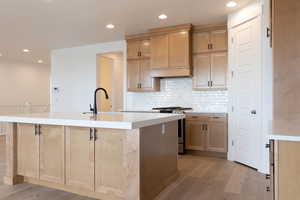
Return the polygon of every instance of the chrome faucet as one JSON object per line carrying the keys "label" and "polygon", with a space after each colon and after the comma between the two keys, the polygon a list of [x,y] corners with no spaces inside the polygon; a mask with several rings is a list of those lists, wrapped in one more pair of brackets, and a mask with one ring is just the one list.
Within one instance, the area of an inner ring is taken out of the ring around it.
{"label": "chrome faucet", "polygon": [[104,91],[105,95],[105,98],[108,99],[109,99],[109,97],[107,91],[103,88],[97,88],[94,93],[94,107],[92,108],[90,104],[90,111],[92,111],[96,116],[98,112],[97,105],[97,92],[101,90]]}

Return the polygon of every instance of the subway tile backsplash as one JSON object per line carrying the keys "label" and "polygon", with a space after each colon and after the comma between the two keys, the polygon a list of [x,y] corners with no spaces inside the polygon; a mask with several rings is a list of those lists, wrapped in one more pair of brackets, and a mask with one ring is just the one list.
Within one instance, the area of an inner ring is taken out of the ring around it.
{"label": "subway tile backsplash", "polygon": [[192,78],[165,78],[161,80],[161,90],[158,92],[127,92],[127,97],[126,110],[139,111],[150,110],[154,107],[173,106],[192,107],[194,111],[201,112],[227,112],[228,95],[228,91],[192,91]]}

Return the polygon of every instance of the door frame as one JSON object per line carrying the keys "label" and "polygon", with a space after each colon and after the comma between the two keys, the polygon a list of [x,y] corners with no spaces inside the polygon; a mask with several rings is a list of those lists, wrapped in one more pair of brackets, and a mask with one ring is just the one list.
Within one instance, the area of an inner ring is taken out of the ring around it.
{"label": "door frame", "polygon": [[257,3],[250,4],[247,6],[233,13],[228,16],[228,64],[229,68],[228,73],[228,96],[229,100],[228,105],[228,160],[234,161],[236,152],[234,144],[236,137],[236,133],[234,133],[233,128],[235,119],[234,119],[232,110],[233,100],[233,95],[235,95],[232,89],[232,79],[231,74],[233,66],[233,47],[231,43],[231,40],[234,28],[257,17],[260,18],[260,49],[259,47],[260,54],[260,58],[261,62],[260,67],[261,68],[260,73],[261,96],[260,100],[261,104],[261,110],[260,121],[261,121],[258,140],[260,148],[259,149],[258,161],[257,165],[260,172],[264,173],[268,173],[268,151],[265,147],[265,145],[268,141],[268,137],[270,126],[270,122],[272,119],[272,104],[273,106],[272,97],[272,89],[273,85],[272,82],[273,78],[272,67],[272,50],[269,45],[270,41],[270,38],[266,37],[266,32],[270,25],[270,21],[269,8],[270,0],[262,0]]}

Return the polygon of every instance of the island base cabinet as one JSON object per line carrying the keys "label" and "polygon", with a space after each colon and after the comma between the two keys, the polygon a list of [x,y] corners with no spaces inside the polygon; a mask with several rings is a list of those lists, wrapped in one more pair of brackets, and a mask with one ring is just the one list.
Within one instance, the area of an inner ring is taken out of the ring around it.
{"label": "island base cabinet", "polygon": [[267,186],[267,189],[271,194],[273,200],[294,200],[299,198],[300,194],[299,186],[300,184],[300,159],[299,155],[300,147],[300,142],[288,141],[280,141],[276,140],[271,142],[270,161],[270,170],[271,174],[266,177],[270,180]]}
{"label": "island base cabinet", "polygon": [[65,182],[65,145],[65,141],[64,126],[51,126],[41,125],[40,128],[39,137],[40,149],[39,153],[40,157],[40,162],[39,179],[41,180],[48,181],[56,183],[64,184]]}
{"label": "island base cabinet", "polygon": [[17,127],[17,169],[18,175],[26,176],[27,177],[39,179],[39,139],[37,131],[38,127],[36,125],[30,124],[18,124]]}
{"label": "island base cabinet", "polygon": [[94,150],[94,142],[90,136],[91,128],[71,127],[67,127],[66,130],[66,185],[71,186],[75,188],[87,190],[94,191],[94,167],[95,163]]}

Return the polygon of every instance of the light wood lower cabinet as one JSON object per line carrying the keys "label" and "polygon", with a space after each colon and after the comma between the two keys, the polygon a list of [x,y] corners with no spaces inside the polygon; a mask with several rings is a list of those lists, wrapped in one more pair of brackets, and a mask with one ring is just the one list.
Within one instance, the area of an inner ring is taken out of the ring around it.
{"label": "light wood lower cabinet", "polygon": [[225,114],[200,115],[202,114],[197,115],[193,114],[194,115],[187,115],[186,122],[186,149],[191,150],[209,151],[214,152],[227,153],[227,115]]}
{"label": "light wood lower cabinet", "polygon": [[66,130],[66,185],[78,188],[87,190],[94,191],[94,169],[95,163],[94,146],[94,142],[91,136],[93,131],[89,128],[73,127],[67,127]]}
{"label": "light wood lower cabinet", "polygon": [[299,155],[300,147],[300,142],[292,141],[272,140],[270,146],[270,175],[265,176],[269,181],[267,186],[267,190],[270,195],[272,200],[295,200],[299,198],[300,194],[299,186],[300,184],[300,159]]}
{"label": "light wood lower cabinet", "polygon": [[18,132],[17,130],[18,138],[17,142],[18,148],[18,159],[18,174],[28,177],[56,183],[64,183],[64,140],[64,128],[61,126],[48,126],[44,125],[22,124],[18,124]]}
{"label": "light wood lower cabinet", "polygon": [[65,180],[65,141],[64,126],[53,126],[41,125],[39,134],[40,142],[40,180],[42,180],[57,183],[64,184]]}
{"label": "light wood lower cabinet", "polygon": [[17,164],[18,170],[18,174],[21,175],[32,178],[39,178],[39,139],[37,129],[39,128],[35,125],[31,124],[18,124],[17,137],[18,138],[17,143],[17,156],[18,166]]}
{"label": "light wood lower cabinet", "polygon": [[126,186],[123,159],[123,155],[125,147],[124,146],[124,141],[126,137],[123,130],[111,129],[96,129],[95,137],[95,192],[105,192],[109,190],[113,190],[117,193],[122,194],[123,190]]}

